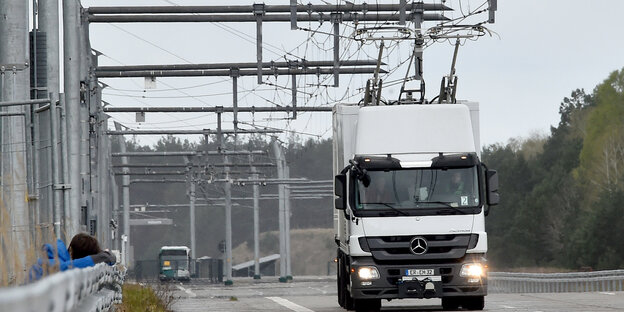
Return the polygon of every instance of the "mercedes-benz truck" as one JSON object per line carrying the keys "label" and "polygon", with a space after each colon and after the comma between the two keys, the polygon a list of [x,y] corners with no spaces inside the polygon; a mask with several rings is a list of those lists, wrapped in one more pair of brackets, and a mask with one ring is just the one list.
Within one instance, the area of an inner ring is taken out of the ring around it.
{"label": "mercedes-benz truck", "polygon": [[440,298],[444,309],[482,310],[487,292],[487,236],[485,222],[489,207],[498,203],[498,180],[496,171],[490,170],[480,161],[479,112],[478,103],[463,102],[455,104],[420,104],[377,106],[335,105],[333,112],[333,161],[335,177],[335,240],[337,244],[337,273],[338,301],[340,306],[349,310],[363,311],[380,310],[382,300],[417,298]]}

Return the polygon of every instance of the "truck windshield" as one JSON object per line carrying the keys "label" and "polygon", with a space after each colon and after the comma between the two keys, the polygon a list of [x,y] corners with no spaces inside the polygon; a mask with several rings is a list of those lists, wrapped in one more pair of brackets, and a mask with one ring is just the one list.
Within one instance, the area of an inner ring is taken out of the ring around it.
{"label": "truck windshield", "polygon": [[356,210],[377,210],[435,208],[442,207],[476,207],[480,206],[477,166],[466,168],[435,169],[429,168],[407,169],[383,171],[367,171],[370,178],[370,183],[367,188],[359,179],[356,186]]}

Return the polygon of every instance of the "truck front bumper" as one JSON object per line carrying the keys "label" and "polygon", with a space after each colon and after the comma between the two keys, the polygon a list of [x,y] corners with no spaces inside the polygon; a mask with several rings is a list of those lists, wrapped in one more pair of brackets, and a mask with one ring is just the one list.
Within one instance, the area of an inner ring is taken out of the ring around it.
{"label": "truck front bumper", "polygon": [[[487,296],[487,279],[485,275],[480,278],[468,277],[461,277],[460,273],[463,265],[478,262],[485,266],[485,259],[481,256],[468,256],[460,261],[451,263],[415,264],[376,264],[372,257],[356,257],[351,260],[350,289],[351,296],[356,299],[371,299],[375,298],[388,299],[457,297],[462,296]],[[358,269],[364,266],[377,268],[379,275],[379,279],[365,280],[359,279]],[[405,277],[407,270],[413,269],[433,269],[433,276]]]}

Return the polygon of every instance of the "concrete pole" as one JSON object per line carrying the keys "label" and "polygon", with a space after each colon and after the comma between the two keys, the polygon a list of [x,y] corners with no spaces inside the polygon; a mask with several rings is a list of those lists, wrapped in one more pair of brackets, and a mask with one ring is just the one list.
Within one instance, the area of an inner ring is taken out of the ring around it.
{"label": "concrete pole", "polygon": [[80,231],[79,223],[80,219],[81,197],[81,193],[82,185],[80,167],[81,162],[80,151],[81,138],[80,111],[80,42],[79,24],[80,26],[79,2],[72,0],[63,0],[63,23],[64,45],[64,88],[66,107],[67,125],[68,154],[70,166],[63,169],[69,171],[69,183],[71,188],[69,194],[70,219],[67,225],[67,233],[68,237],[72,237]]}
{"label": "concrete pole", "polygon": [[[123,175],[122,178],[123,216],[123,234],[126,239],[122,241],[123,246],[122,247],[126,252],[121,256],[125,263],[121,263],[127,266],[125,267],[130,267],[129,255],[130,237],[130,219],[129,215],[130,203],[130,195],[129,191],[130,183],[130,175]],[[119,136],[120,152],[125,154],[126,150],[125,142],[122,136]],[[121,159],[122,164],[128,164],[128,157],[123,156]],[[116,130],[121,130],[121,126],[119,123],[115,123]],[[123,172],[129,172],[129,167],[122,167]]]}
{"label": "concrete pole", "polygon": [[195,178],[191,172],[190,174],[190,190],[189,194],[190,200],[190,231],[191,253],[191,258],[196,260],[196,234],[195,221],[196,223],[195,214],[196,190],[196,183]]}
{"label": "concrete pole", "polygon": [[[279,230],[280,233],[279,238],[280,262],[280,273],[279,282],[287,282],[286,266],[287,260],[286,261],[285,233],[285,219],[284,215],[285,211],[285,202],[284,198],[285,190],[285,184],[278,184],[278,193],[279,201],[278,199],[279,206],[278,210]],[[284,168],[283,153],[276,139],[273,143],[273,148],[276,160],[277,166],[277,171],[278,179],[283,180],[284,178]]]}
{"label": "concrete pole", "polygon": [[[259,214],[259,187],[258,183],[253,183],[253,217],[254,251],[254,279],[260,279],[261,275],[259,261]],[[252,179],[258,180],[259,178],[256,167],[252,166],[251,168],[252,174]],[[249,161],[251,165],[253,161],[253,156],[249,154]]]}
{"label": "concrete pole", "polygon": [[[0,138],[3,148],[1,172],[2,180],[2,198],[4,206],[8,213],[10,225],[10,237],[3,238],[4,242],[15,256],[16,262],[5,266],[11,278],[22,278],[15,274],[24,272],[27,265],[26,255],[31,246],[31,239],[32,227],[27,200],[28,195],[26,169],[26,136],[25,121],[23,116],[2,117],[2,129]],[[29,88],[30,84],[29,57],[28,22],[29,18],[28,1],[0,1],[0,66],[0,86],[1,100],[6,101],[30,100]],[[5,113],[26,113],[25,106],[14,106],[6,108]],[[12,280],[17,283],[22,280]],[[15,261],[9,257],[10,261]]]}

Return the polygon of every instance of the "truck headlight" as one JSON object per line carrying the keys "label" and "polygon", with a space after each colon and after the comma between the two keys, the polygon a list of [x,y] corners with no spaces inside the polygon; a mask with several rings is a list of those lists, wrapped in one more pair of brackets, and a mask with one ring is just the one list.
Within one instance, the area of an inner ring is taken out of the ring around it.
{"label": "truck headlight", "polygon": [[485,274],[485,270],[482,264],[478,263],[470,263],[468,264],[464,264],[461,269],[460,274],[461,277],[478,278],[482,278]]}
{"label": "truck headlight", "polygon": [[379,271],[378,271],[376,267],[370,266],[366,266],[362,267],[359,267],[357,273],[358,271],[358,275],[359,279],[364,280],[370,280],[379,279],[380,277]]}

